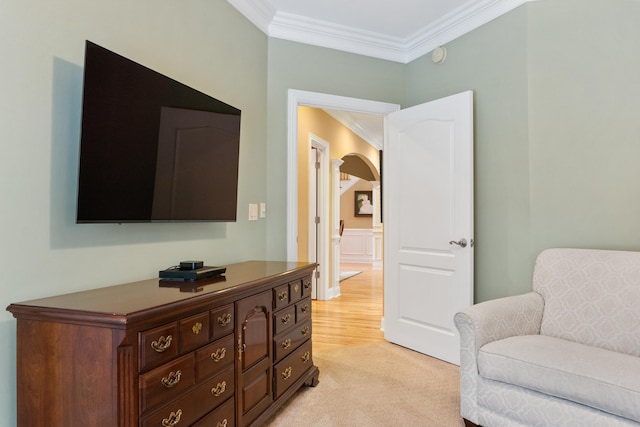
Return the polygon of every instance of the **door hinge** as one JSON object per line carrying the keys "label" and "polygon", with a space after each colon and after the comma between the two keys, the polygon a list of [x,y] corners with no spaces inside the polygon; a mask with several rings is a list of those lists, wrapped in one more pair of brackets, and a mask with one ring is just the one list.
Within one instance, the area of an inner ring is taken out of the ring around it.
{"label": "door hinge", "polygon": [[320,168],[320,163],[321,162],[317,161],[315,163],[315,168],[319,170]]}
{"label": "door hinge", "polygon": [[315,224],[320,224],[320,217],[318,216],[317,215],[314,219]]}
{"label": "door hinge", "polygon": [[317,270],[315,272],[315,278],[318,279],[320,278],[320,272],[321,271]]}

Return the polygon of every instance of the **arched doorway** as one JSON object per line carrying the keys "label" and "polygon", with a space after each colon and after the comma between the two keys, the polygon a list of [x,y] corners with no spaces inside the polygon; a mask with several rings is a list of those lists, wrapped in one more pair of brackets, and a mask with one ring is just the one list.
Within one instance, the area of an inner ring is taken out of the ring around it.
{"label": "arched doorway", "polygon": [[[340,218],[343,225],[343,232],[341,236],[340,262],[371,264],[374,269],[382,269],[382,241],[383,231],[381,218],[380,163],[376,165],[367,157],[359,153],[350,153],[342,158],[343,163],[340,167],[341,176],[340,187]],[[344,278],[344,272],[341,272],[341,278]]]}

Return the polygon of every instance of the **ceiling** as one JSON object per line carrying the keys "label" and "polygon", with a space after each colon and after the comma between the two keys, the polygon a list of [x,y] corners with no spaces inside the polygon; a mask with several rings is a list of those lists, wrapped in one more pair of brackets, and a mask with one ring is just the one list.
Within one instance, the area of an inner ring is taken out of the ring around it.
{"label": "ceiling", "polygon": [[226,0],[266,34],[271,37],[331,48],[397,62],[406,63],[424,55],[466,33],[531,0],[297,0]]}
{"label": "ceiling", "polygon": [[[226,0],[268,36],[318,46],[325,47],[406,64],[527,2],[536,0]],[[326,112],[375,147],[381,150],[383,143],[383,117],[347,111],[325,109]]]}

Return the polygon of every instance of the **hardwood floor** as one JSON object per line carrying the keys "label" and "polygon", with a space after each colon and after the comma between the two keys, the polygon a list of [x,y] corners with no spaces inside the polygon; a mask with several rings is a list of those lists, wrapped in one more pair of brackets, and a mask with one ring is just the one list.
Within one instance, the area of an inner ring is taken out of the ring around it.
{"label": "hardwood floor", "polygon": [[384,341],[381,323],[383,312],[383,270],[373,270],[370,264],[342,264],[341,270],[363,271],[361,273],[340,282],[341,295],[334,299],[323,301],[314,300],[312,314],[313,338],[313,345],[314,351],[328,350],[346,346],[354,346]]}

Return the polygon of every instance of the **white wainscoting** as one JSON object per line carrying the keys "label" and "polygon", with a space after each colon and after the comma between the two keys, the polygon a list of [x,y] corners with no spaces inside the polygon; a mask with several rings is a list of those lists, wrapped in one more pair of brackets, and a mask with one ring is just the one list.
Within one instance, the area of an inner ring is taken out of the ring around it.
{"label": "white wainscoting", "polygon": [[345,263],[373,263],[375,259],[374,229],[351,229],[345,228],[341,237],[340,244],[340,262]]}

